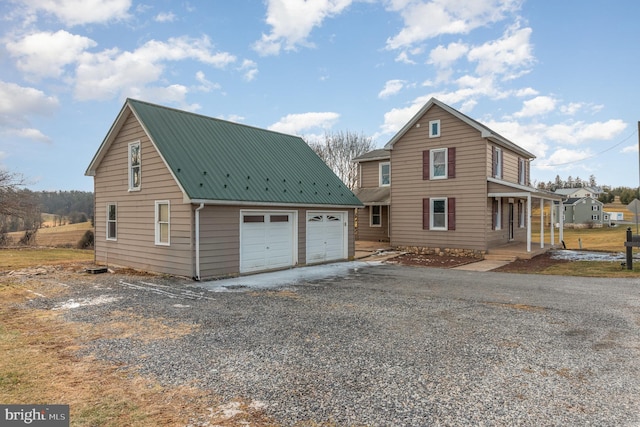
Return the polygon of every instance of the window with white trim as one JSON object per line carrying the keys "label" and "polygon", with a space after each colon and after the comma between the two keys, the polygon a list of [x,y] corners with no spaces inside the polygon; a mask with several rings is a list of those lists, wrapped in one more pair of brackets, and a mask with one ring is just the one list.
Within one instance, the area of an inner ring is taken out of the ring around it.
{"label": "window with white trim", "polygon": [[441,133],[440,122],[440,120],[431,120],[433,121],[429,121],[429,138],[431,138],[440,137]]}
{"label": "window with white trim", "polygon": [[431,198],[430,201],[430,230],[447,230],[447,198]]}
{"label": "window with white trim", "polygon": [[594,214],[593,216],[592,214],[592,220],[598,221],[599,220],[599,216],[598,214]]}
{"label": "window with white trim", "polygon": [[170,201],[155,201],[155,245],[170,245]]}
{"label": "window with white trim", "polygon": [[599,205],[592,205],[592,211],[599,211],[600,209],[599,210]]}
{"label": "window with white trim", "polygon": [[388,162],[383,162],[379,164],[379,186],[389,186],[390,184],[390,163]]}
{"label": "window with white trim", "polygon": [[501,230],[502,228],[502,199],[498,197],[499,198],[495,198],[493,202],[494,230]]}
{"label": "window with white trim", "polygon": [[430,179],[446,179],[448,171],[447,170],[447,148],[440,149],[434,149],[430,150]]}
{"label": "window with white trim", "polygon": [[370,227],[381,227],[382,224],[381,219],[381,206],[379,205],[372,205],[370,208]]}
{"label": "window with white trim", "polygon": [[502,169],[503,165],[503,156],[502,149],[497,147],[494,150],[494,160],[493,158],[494,166],[494,177],[497,178],[502,178],[503,173]]}
{"label": "window with white trim", "polygon": [[113,240],[113,241],[117,240],[117,205],[114,203],[108,203],[107,206],[106,236],[106,240]]}
{"label": "window with white trim", "polygon": [[140,190],[141,182],[141,145],[139,141],[128,144],[128,172],[129,190],[131,191]]}
{"label": "window with white trim", "polygon": [[523,185],[527,185],[526,174],[526,168],[527,162],[525,159],[521,158],[519,160],[519,184]]}
{"label": "window with white trim", "polygon": [[525,228],[526,226],[525,204],[524,201],[520,201],[519,204],[519,228]]}

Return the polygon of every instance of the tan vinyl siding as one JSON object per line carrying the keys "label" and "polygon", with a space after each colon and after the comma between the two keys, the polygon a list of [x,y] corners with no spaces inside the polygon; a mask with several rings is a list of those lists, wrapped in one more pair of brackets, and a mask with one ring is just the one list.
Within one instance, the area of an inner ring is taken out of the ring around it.
{"label": "tan vinyl siding", "polygon": [[366,207],[358,210],[358,219],[357,240],[370,241],[380,241],[389,242],[389,206],[381,206],[381,227],[370,227],[370,217],[371,207],[367,205]]}
{"label": "tan vinyl siding", "polygon": [[[478,131],[437,106],[433,106],[419,121],[420,127],[415,126],[406,132],[402,139],[395,144],[391,154],[392,165],[391,172],[392,176],[391,243],[395,246],[414,246],[486,250],[486,222],[484,213],[487,209],[486,185],[487,165],[482,159],[486,157],[487,144]],[[442,231],[422,230],[422,200],[428,197],[456,197],[456,230]],[[422,154],[424,150],[456,147],[456,177],[451,179],[435,180],[423,180]],[[437,138],[429,138],[429,120],[441,120],[441,136]]]}
{"label": "tan vinyl siding", "polygon": [[325,211],[348,212],[348,228],[349,232],[348,239],[348,258],[353,258],[355,251],[353,228],[353,209],[343,209],[319,208],[315,209],[295,208],[284,206],[280,207],[248,206],[206,206],[200,213],[200,273],[202,278],[208,278],[238,275],[240,267],[240,211],[246,210],[269,211],[279,211],[296,212],[297,218],[297,243],[298,265],[304,265],[306,261],[306,218],[307,210],[318,211]]}
{"label": "tan vinyl siding", "polygon": [[[182,193],[159,155],[133,115],[129,115],[122,128],[97,169],[94,182],[95,192],[95,220],[96,238],[95,249],[97,262],[190,277],[193,273],[192,248],[192,222],[191,205],[183,203]],[[160,246],[155,244],[155,201],[168,200],[170,204],[170,246]],[[128,144],[137,141],[141,142],[141,191],[128,191]],[[108,203],[115,203],[117,207],[117,241],[106,241],[106,211]]]}
{"label": "tan vinyl siding", "polygon": [[379,168],[380,163],[385,162],[389,162],[389,159],[384,161],[374,161],[364,162],[360,163],[360,170],[362,175],[362,179],[360,181],[360,187],[363,188],[379,187]]}

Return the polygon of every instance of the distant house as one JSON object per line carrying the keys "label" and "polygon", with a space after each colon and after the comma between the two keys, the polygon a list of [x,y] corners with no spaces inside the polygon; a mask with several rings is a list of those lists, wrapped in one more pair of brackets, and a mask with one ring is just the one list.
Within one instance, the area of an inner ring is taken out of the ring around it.
{"label": "distant house", "polygon": [[563,188],[555,190],[554,193],[560,195],[566,199],[570,199],[587,197],[591,197],[597,199],[599,195],[603,193],[599,188],[593,187],[580,187],[576,188]]}
{"label": "distant house", "polygon": [[604,207],[603,203],[592,197],[576,197],[565,200],[562,204],[558,203],[555,206],[557,211],[562,206],[562,213],[555,212],[554,219],[557,221],[560,217],[560,213],[565,226],[569,227],[573,227],[578,225],[583,226],[587,226],[601,227],[609,224],[609,215],[604,212]]}
{"label": "distant house", "polygon": [[354,257],[354,209],[363,205],[301,138],[129,99],[125,103],[86,171],[87,175],[94,177],[95,197],[95,262],[201,279],[240,274],[350,258]]}
{"label": "distant house", "polygon": [[384,147],[356,158],[360,176],[355,193],[365,206],[358,211],[357,235],[360,240],[390,241],[390,245],[412,251],[429,252],[441,252],[482,257],[493,249],[509,243],[522,242],[526,252],[531,252],[531,214],[534,201],[544,208],[544,203],[563,200],[561,196],[536,189],[530,185],[530,163],[534,155],[475,120],[432,97]]}

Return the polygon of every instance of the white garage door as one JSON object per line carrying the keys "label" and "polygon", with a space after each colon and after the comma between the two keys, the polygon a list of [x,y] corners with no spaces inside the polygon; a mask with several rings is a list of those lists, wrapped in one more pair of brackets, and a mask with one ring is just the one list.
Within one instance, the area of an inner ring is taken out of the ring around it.
{"label": "white garage door", "polygon": [[306,248],[306,263],[312,263],[343,259],[347,258],[347,252],[346,213],[342,212],[307,212],[306,233],[307,237]]}
{"label": "white garage door", "polygon": [[293,266],[295,262],[294,227],[295,227],[294,214],[290,212],[241,212],[240,249],[240,272],[242,273]]}

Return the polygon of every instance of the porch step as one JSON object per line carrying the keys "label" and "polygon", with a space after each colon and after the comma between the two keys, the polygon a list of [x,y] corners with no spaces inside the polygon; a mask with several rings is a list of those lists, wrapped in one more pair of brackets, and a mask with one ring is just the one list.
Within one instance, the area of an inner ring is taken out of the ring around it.
{"label": "porch step", "polygon": [[504,253],[487,253],[483,256],[485,260],[504,261],[512,262],[518,259],[518,256],[512,254]]}

